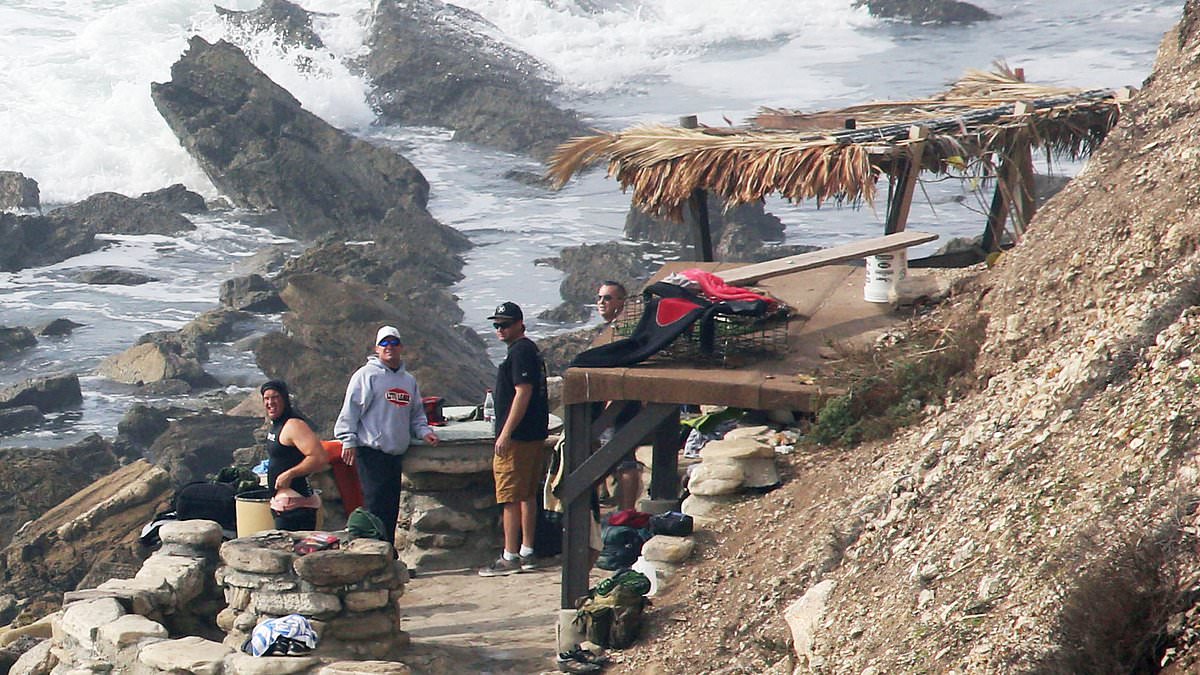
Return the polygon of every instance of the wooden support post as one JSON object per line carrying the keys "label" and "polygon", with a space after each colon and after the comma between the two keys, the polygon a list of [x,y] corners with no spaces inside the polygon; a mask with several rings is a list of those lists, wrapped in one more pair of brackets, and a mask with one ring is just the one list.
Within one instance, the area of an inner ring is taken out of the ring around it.
{"label": "wooden support post", "polygon": [[[1018,134],[1010,151],[1012,155],[1012,169],[1010,173],[1010,189],[1015,209],[1013,226],[1019,239],[1036,213],[1036,201],[1032,152],[1032,146],[1028,134],[1023,132]],[[1027,102],[1019,101],[1014,104],[1014,117],[1028,115],[1034,110],[1033,106]]]}
{"label": "wooden support post", "polygon": [[981,243],[982,250],[986,253],[1000,251],[1008,210],[1000,175],[1002,171],[997,169],[997,181],[984,230]]}
{"label": "wooden support post", "polygon": [[[692,217],[692,221],[695,232],[696,252],[699,261],[710,262],[714,260],[711,232],[707,203],[707,192],[701,189],[694,189],[688,201],[688,211]],[[694,115],[680,117],[680,127],[692,129],[698,128],[698,118]]]}
{"label": "wooden support post", "polygon": [[680,430],[680,416],[678,406],[675,406],[674,412],[668,416],[656,427],[653,438],[653,450],[649,494],[651,499],[677,499],[680,493],[679,488],[678,461]]}
{"label": "wooden support post", "polygon": [[[561,591],[561,609],[571,609],[575,607],[575,601],[587,593],[591,560],[589,541],[592,524],[590,492],[582,491],[570,498],[564,497],[564,536]],[[592,433],[591,426],[591,403],[586,402],[567,405],[564,412],[564,430],[566,441],[564,455],[564,475],[569,475],[581,466],[590,454]]]}
{"label": "wooden support post", "polygon": [[901,166],[897,176],[898,191],[894,194],[889,206],[885,230],[885,234],[891,234],[905,230],[917,181],[920,175],[925,144],[925,140],[928,136],[928,129],[918,126],[911,126],[909,136],[910,142],[907,146],[907,157],[900,160]]}

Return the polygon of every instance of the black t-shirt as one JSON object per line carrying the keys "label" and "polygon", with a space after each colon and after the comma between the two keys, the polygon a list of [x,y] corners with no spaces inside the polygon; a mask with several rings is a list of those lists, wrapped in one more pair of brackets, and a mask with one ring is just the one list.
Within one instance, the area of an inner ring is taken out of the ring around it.
{"label": "black t-shirt", "polygon": [[510,345],[505,359],[498,368],[494,396],[496,411],[494,426],[496,434],[504,427],[515,396],[515,386],[519,384],[532,384],[532,396],[524,416],[514,430],[512,439],[523,441],[542,440],[548,437],[548,422],[549,410],[546,380],[546,369],[542,358],[535,344],[525,336]]}

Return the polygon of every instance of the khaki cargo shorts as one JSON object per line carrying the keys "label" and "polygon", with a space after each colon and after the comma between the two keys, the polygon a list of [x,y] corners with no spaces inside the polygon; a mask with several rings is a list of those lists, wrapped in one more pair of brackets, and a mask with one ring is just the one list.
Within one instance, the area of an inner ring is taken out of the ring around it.
{"label": "khaki cargo shorts", "polygon": [[517,441],[513,440],[507,457],[493,456],[493,465],[496,502],[500,504],[518,502],[536,498],[537,492],[540,489],[548,453],[543,440],[527,441]]}

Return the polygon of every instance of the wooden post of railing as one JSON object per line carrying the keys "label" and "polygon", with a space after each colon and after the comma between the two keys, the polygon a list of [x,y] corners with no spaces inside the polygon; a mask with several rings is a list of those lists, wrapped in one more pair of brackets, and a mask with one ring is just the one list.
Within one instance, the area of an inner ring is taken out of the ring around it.
{"label": "wooden post of railing", "polygon": [[[714,259],[706,191],[702,189],[694,189],[688,201],[688,210],[691,215],[695,232],[696,254],[700,261],[712,262]],[[698,118],[694,115],[680,117],[680,127],[692,129],[698,128]]]}

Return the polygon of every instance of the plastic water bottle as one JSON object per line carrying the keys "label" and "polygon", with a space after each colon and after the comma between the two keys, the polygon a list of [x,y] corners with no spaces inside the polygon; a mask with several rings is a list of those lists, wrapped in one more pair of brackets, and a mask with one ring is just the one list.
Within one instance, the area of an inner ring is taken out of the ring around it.
{"label": "plastic water bottle", "polygon": [[483,420],[486,422],[492,422],[494,419],[495,411],[495,407],[492,389],[488,388],[486,392],[482,410],[483,410]]}

